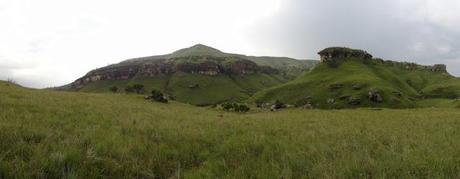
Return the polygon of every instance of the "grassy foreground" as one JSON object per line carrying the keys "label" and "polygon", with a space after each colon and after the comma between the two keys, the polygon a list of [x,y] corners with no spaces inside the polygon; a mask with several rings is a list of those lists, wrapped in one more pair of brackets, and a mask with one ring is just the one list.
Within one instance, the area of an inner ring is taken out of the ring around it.
{"label": "grassy foreground", "polygon": [[307,110],[295,109],[272,113],[260,111],[243,114],[227,113],[207,108],[199,108],[178,103],[165,104],[153,103],[143,100],[141,96],[40,91],[20,88],[10,84],[0,82],[0,178],[205,178],[392,178],[396,177],[437,178],[455,178],[460,175],[460,115],[460,109],[436,108],[401,110],[371,110],[367,109],[347,110]]}

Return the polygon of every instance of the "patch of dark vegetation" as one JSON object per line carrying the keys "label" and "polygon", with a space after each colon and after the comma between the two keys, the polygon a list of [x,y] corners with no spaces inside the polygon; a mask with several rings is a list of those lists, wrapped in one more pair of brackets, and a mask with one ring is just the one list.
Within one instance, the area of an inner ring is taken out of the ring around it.
{"label": "patch of dark vegetation", "polygon": [[248,105],[232,102],[224,102],[226,103],[222,103],[221,106],[224,111],[241,112],[241,113],[248,112],[250,110],[249,106],[246,106]]}
{"label": "patch of dark vegetation", "polygon": [[188,86],[188,88],[193,89],[195,89],[200,88],[199,84],[192,84]]}
{"label": "patch of dark vegetation", "polygon": [[166,96],[161,92],[157,90],[152,90],[151,95],[149,96],[145,96],[144,99],[149,100],[150,100],[163,103],[168,103],[168,100]]}
{"label": "patch of dark vegetation", "polygon": [[125,92],[128,93],[133,93],[140,94],[145,93],[144,86],[145,85],[139,84],[135,84],[131,86],[131,85],[126,86],[125,88]]}
{"label": "patch of dark vegetation", "polygon": [[110,91],[114,93],[116,93],[120,90],[119,89],[117,86],[113,86],[109,88]]}

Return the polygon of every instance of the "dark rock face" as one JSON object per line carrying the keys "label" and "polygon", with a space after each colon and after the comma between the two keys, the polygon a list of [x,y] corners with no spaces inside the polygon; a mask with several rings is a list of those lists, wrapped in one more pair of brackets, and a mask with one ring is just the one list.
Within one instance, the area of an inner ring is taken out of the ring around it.
{"label": "dark rock face", "polygon": [[214,62],[208,61],[207,62],[199,63],[183,63],[179,64],[176,66],[177,70],[178,71],[195,74],[200,74],[214,76],[221,73],[223,70],[223,68],[218,64]]}
{"label": "dark rock face", "polygon": [[255,63],[251,61],[245,60],[238,60],[230,65],[230,72],[234,74],[238,74],[243,75],[248,74],[252,74],[259,70],[259,66]]}
{"label": "dark rock face", "polygon": [[326,62],[335,61],[336,59],[345,58],[351,58],[370,59],[368,60],[372,59],[372,55],[362,50],[353,49],[342,47],[329,47],[331,48],[327,48],[317,53],[320,55],[321,59],[320,61],[323,63]]}
{"label": "dark rock face", "polygon": [[171,74],[176,72],[175,63],[171,62],[167,62],[163,63],[147,64],[142,65],[139,70],[139,74],[142,76],[156,76],[162,74]]}
{"label": "dark rock face", "polygon": [[436,64],[432,66],[431,71],[436,72],[447,72],[447,68],[446,65],[442,64]]}

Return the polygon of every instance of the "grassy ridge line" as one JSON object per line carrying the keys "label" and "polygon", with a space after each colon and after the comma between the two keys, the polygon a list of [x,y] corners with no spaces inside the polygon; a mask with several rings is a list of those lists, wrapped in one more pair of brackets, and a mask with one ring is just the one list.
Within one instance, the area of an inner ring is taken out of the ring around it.
{"label": "grassy ridge line", "polygon": [[169,104],[149,103],[140,96],[129,95],[56,92],[23,89],[0,82],[0,178],[96,178],[100,177],[119,178],[166,178],[170,177],[201,178],[360,178],[454,178],[460,174],[460,163],[455,156],[460,156],[459,146],[460,111],[452,109],[425,109],[372,111],[368,110],[287,110],[275,113],[265,112],[255,112],[243,115],[228,113],[176,103]]}

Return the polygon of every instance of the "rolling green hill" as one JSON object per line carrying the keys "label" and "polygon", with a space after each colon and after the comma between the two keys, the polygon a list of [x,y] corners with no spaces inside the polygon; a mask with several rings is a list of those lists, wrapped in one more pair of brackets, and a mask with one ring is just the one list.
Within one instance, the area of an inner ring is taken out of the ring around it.
{"label": "rolling green hill", "polygon": [[91,92],[109,92],[111,87],[115,86],[122,91],[129,85],[140,84],[144,85],[146,93],[154,89],[160,90],[179,101],[196,105],[207,105],[219,103],[225,101],[241,101],[247,99],[258,91],[271,87],[282,84],[293,79],[312,68],[318,62],[313,60],[298,60],[282,57],[257,57],[225,53],[213,48],[199,44],[189,48],[182,49],[170,54],[132,59],[102,68],[95,69],[73,83],[57,89],[72,91]]}
{"label": "rolling green hill", "polygon": [[[448,74],[443,65],[427,66],[423,66],[411,63],[384,61],[380,59],[374,59],[366,52],[352,49],[334,48],[325,49],[325,51],[333,49],[330,57],[329,54],[322,56],[323,62],[307,73],[297,79],[284,84],[267,89],[257,93],[250,100],[251,102],[262,103],[273,102],[276,100],[280,100],[285,103],[294,104],[301,106],[305,105],[322,108],[378,107],[403,108],[412,107],[416,107],[418,102],[428,99],[446,99],[452,101],[460,97],[460,80]],[[423,102],[425,106],[430,105],[426,102]]]}
{"label": "rolling green hill", "polygon": [[200,108],[176,102],[166,104],[147,101],[140,95],[68,92],[27,89],[0,81],[0,178],[220,178],[457,178],[460,172],[460,165],[458,161],[460,142],[459,123],[460,113],[458,109],[436,108],[396,110],[386,109],[377,111],[365,109],[343,110],[314,110],[292,109],[275,112],[252,110],[248,113],[240,114],[220,111],[213,108]]}

